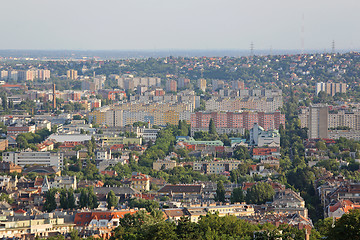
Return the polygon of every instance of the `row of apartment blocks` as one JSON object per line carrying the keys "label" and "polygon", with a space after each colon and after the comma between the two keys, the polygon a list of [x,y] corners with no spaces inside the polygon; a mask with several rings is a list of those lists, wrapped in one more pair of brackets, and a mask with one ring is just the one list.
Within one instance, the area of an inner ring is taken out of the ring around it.
{"label": "row of apartment blocks", "polygon": [[150,86],[160,87],[161,85],[161,79],[156,77],[133,77],[132,75],[122,76],[124,77],[119,77],[116,75],[114,76],[117,76],[118,84],[119,88],[124,89],[128,89],[133,90],[139,86],[152,87]]}
{"label": "row of apartment blocks", "polygon": [[133,103],[149,103],[153,102],[170,103],[174,103],[172,104],[179,103],[184,103],[189,102],[193,104],[194,108],[196,108],[200,107],[200,96],[196,96],[195,94],[183,95],[180,94],[176,95],[172,95],[168,94],[166,95],[158,95],[160,96],[152,95],[140,95],[130,96],[130,101]]}
{"label": "row of apartment blocks", "polygon": [[337,93],[346,93],[346,89],[347,87],[346,83],[335,83],[329,82],[323,83],[325,82],[321,82],[316,84],[316,94],[318,94],[322,91],[325,92],[330,95],[333,96]]}
{"label": "row of apartment blocks", "polygon": [[23,81],[32,81],[36,79],[42,80],[44,81],[50,79],[51,74],[50,70],[44,69],[34,69],[30,70],[12,70],[8,71],[4,70],[0,71],[0,80],[4,80]]}
{"label": "row of apartment blocks", "polygon": [[279,109],[283,105],[283,101],[282,96],[268,97],[249,96],[245,97],[228,97],[224,98],[220,97],[216,98],[212,98],[206,101],[205,106],[207,111],[237,111],[243,109],[255,110],[259,111],[268,112],[273,112]]}
{"label": "row of apartment blocks", "polygon": [[253,124],[258,124],[267,131],[268,130],[279,129],[280,125],[285,126],[285,115],[278,111],[272,113],[258,112],[253,112],[247,111],[245,112],[196,112],[191,115],[191,132],[202,131],[207,131],[209,127],[210,120],[213,119],[216,129],[223,133],[222,129],[229,129],[229,133],[230,131],[236,132],[235,129],[244,129],[249,130],[255,125]]}
{"label": "row of apartment blocks", "polygon": [[101,125],[114,126],[120,126],[131,125],[135,122],[141,121],[145,122],[149,122],[156,125],[177,124],[179,120],[185,120],[190,124],[190,116],[194,109],[193,103],[168,104],[164,103],[142,104],[135,104],[127,103],[120,106],[112,107],[113,108],[107,107],[93,111],[94,112],[89,113],[89,120]]}

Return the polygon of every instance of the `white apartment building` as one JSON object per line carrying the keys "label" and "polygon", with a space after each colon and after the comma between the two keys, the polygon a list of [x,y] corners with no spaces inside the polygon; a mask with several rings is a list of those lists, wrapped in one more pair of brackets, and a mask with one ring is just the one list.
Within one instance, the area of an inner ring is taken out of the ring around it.
{"label": "white apartment building", "polygon": [[3,161],[8,162],[12,162],[23,167],[26,165],[34,165],[53,166],[57,168],[57,170],[60,170],[63,166],[63,154],[61,153],[43,152],[6,152],[2,153]]}

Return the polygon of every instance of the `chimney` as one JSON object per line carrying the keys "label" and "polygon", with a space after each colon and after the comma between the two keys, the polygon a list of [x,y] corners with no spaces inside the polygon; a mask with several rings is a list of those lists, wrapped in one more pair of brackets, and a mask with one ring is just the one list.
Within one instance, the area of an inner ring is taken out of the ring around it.
{"label": "chimney", "polygon": [[54,111],[56,108],[56,87],[54,83],[53,85],[53,105]]}

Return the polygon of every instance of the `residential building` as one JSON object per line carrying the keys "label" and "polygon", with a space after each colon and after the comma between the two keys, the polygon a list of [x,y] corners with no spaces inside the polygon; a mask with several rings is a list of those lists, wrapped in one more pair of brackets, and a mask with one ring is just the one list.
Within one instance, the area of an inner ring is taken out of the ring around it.
{"label": "residential building", "polygon": [[346,83],[337,83],[329,82],[323,83],[325,82],[321,82],[316,84],[316,94],[318,94],[322,91],[332,96],[333,96],[337,93],[346,93],[346,89],[347,87]]}
{"label": "residential building", "polygon": [[152,141],[154,142],[156,140],[158,132],[160,131],[160,129],[152,128],[144,128],[146,127],[141,128],[137,127],[136,129],[136,133],[138,138],[143,138],[144,141]]}
{"label": "residential building", "polygon": [[308,127],[309,129],[308,134],[308,138],[312,139],[321,138],[328,138],[328,114],[329,114],[328,110],[328,106],[324,105],[311,105],[310,107],[308,123]]}
{"label": "residential building", "polygon": [[130,182],[131,180],[131,187],[141,192],[149,191],[150,189],[150,177],[147,175],[139,173],[133,173]]}
{"label": "residential building", "polygon": [[64,188],[68,189],[73,188],[71,189],[76,190],[77,188],[77,180],[75,175],[73,176],[55,176],[54,181],[50,182],[51,189],[52,188],[57,188],[59,189]]}
{"label": "residential building", "polygon": [[238,167],[241,163],[241,161],[234,160],[230,161],[220,161],[214,160],[216,161],[204,161],[194,162],[193,165],[193,170],[198,171],[200,171],[206,174],[222,174],[226,172],[229,172],[233,170],[238,168]]}
{"label": "residential building", "polygon": [[256,122],[257,123],[266,130],[279,129],[280,125],[285,125],[285,115],[278,111],[272,113],[258,112],[251,112],[248,111],[244,112],[197,112],[191,114],[191,129],[192,135],[197,131],[208,131],[209,127],[210,120],[212,119],[215,125],[216,130],[219,134],[226,133],[243,133],[245,129],[250,130]]}
{"label": "residential building", "polygon": [[80,212],[76,213],[74,221],[75,227],[79,230],[87,229],[91,229],[110,228],[110,230],[118,226],[119,226],[119,222],[121,218],[123,218],[126,214],[130,214],[131,215],[137,212],[136,210],[130,209],[131,210],[127,210],[105,211],[90,211]]}
{"label": "residential building", "polygon": [[198,88],[204,92],[206,91],[206,88],[207,84],[206,86],[207,82],[206,84],[206,79],[201,78],[199,79],[198,80]]}
{"label": "residential building", "polygon": [[157,161],[153,162],[153,169],[158,171],[161,170],[172,169],[177,166],[177,164],[175,160],[162,160],[158,159]]}
{"label": "residential building", "polygon": [[1,139],[0,142],[0,151],[3,151],[7,149],[8,147],[8,140],[6,139]]}
{"label": "residential building", "polygon": [[36,165],[53,166],[57,168],[58,169],[62,169],[63,165],[63,154],[58,152],[54,153],[50,152],[4,152],[3,154],[2,152],[3,161],[7,162],[11,162],[22,167],[26,166],[27,165]]}
{"label": "residential building", "polygon": [[7,135],[13,135],[15,136],[22,133],[29,133],[27,132],[35,133],[35,125],[25,126],[21,126],[21,125],[19,126],[11,126],[7,127]]}
{"label": "residential building", "polygon": [[166,83],[166,91],[169,92],[176,92],[177,90],[177,82],[174,80],[167,80]]}
{"label": "residential building", "polygon": [[19,166],[11,162],[0,161],[0,172],[7,173],[12,173],[16,172],[17,173],[21,173],[22,171],[22,167]]}
{"label": "residential building", "polygon": [[67,78],[73,80],[77,80],[78,76],[78,72],[77,71],[72,69],[73,70],[68,70],[67,73]]}

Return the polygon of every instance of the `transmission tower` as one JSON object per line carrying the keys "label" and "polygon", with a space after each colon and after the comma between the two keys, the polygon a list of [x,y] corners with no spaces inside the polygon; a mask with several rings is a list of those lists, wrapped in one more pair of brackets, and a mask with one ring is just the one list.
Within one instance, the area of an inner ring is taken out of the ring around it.
{"label": "transmission tower", "polygon": [[332,44],[332,52],[334,55],[335,51],[335,41],[333,39]]}
{"label": "transmission tower", "polygon": [[250,47],[250,55],[253,56],[254,54],[254,44],[255,43],[251,42]]}

